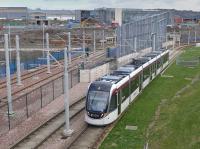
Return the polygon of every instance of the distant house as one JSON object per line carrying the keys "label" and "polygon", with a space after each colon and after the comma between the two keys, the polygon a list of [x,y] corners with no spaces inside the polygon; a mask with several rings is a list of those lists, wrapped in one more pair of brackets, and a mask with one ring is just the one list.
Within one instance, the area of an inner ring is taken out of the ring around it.
{"label": "distant house", "polygon": [[40,25],[44,25],[42,24],[49,25],[50,22],[47,20],[46,13],[40,10],[30,10],[29,13],[29,21],[31,24]]}
{"label": "distant house", "polygon": [[47,14],[41,11],[32,11],[30,12],[29,13],[29,19],[32,20],[38,20],[38,19],[42,20],[46,20],[47,19],[46,15]]}

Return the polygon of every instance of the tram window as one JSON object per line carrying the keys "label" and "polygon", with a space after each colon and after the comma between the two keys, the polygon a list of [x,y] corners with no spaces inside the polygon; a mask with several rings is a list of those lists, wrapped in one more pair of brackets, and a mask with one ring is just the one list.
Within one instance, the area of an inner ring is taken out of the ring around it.
{"label": "tram window", "polygon": [[129,85],[127,84],[122,90],[122,97],[121,95],[122,99],[121,98],[122,102],[129,96]]}
{"label": "tram window", "polygon": [[114,111],[117,107],[117,95],[115,94],[113,94],[111,98],[109,112],[110,112]]}
{"label": "tram window", "polygon": [[138,77],[136,78],[135,79],[131,81],[131,92],[135,91],[138,87],[139,86],[139,82]]}

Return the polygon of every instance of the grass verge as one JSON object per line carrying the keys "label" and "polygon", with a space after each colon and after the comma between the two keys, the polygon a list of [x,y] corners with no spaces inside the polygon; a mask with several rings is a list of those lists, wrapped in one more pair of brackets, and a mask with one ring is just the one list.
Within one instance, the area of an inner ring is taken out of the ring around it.
{"label": "grass verge", "polygon": [[[165,75],[174,77],[164,77],[160,76],[155,79],[147,88],[145,88],[142,94],[138,96],[136,101],[132,104],[129,107],[122,117],[106,138],[100,147],[102,149],[110,149],[114,148],[127,149],[142,149],[147,141],[149,144],[149,148],[156,149],[181,149],[195,149],[200,148],[200,127],[198,127],[200,123],[200,102],[200,92],[199,94],[200,87],[200,83],[198,79],[200,72],[200,66],[193,68],[189,68],[181,66],[177,66],[174,62],[164,74]],[[188,58],[195,56],[200,56],[200,48],[189,48],[180,56]],[[138,126],[138,129],[133,131],[125,129],[126,125],[131,125]],[[193,82],[196,78],[197,81]]]}

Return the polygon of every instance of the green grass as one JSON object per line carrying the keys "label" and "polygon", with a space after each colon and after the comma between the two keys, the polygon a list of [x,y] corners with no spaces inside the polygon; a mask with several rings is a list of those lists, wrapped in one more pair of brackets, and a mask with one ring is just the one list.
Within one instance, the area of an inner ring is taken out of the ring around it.
{"label": "green grass", "polygon": [[[199,149],[200,141],[200,116],[200,91],[200,81],[198,81],[194,84],[187,88],[185,91],[175,98],[176,93],[192,82],[187,78],[195,78],[200,72],[200,67],[190,68],[178,66],[174,63],[165,73],[164,75],[175,76],[172,78],[165,78],[160,76],[155,79],[143,92],[132,105],[130,105],[128,109],[101,145],[100,149],[110,149],[114,148],[125,149],[142,149],[146,141],[148,140],[150,149],[155,149],[195,149]],[[191,48],[186,50],[181,56],[188,58],[195,56],[200,56],[200,48]],[[134,131],[125,130],[126,125],[131,125],[138,126],[138,129]],[[154,125],[150,127],[148,126],[154,122]],[[156,119],[155,117],[155,113],[158,113]],[[164,104],[160,104],[164,101]],[[146,133],[149,132],[149,135]]]}
{"label": "green grass", "polygon": [[199,47],[194,47],[190,48],[186,49],[186,51],[179,57],[186,59],[196,58],[200,56],[200,51]]}

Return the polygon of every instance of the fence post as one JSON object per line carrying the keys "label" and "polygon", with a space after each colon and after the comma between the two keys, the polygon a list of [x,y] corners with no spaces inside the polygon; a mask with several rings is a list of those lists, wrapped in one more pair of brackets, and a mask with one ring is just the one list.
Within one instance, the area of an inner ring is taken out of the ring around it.
{"label": "fence post", "polygon": [[73,83],[72,79],[73,75],[72,76],[73,69],[71,72],[71,89],[73,87]]}
{"label": "fence post", "polygon": [[96,34],[94,29],[93,36],[93,49],[94,47],[93,51],[95,54],[96,50]]}
{"label": "fence post", "polygon": [[26,93],[26,111],[27,119],[29,117],[28,110],[28,102],[27,97],[28,95]]}
{"label": "fence post", "polygon": [[7,113],[8,117],[8,123],[9,131],[11,127],[10,122],[10,114],[8,113],[10,113],[9,109],[9,105],[8,104],[10,103],[7,103],[7,106],[8,110],[7,108],[8,114]]}
{"label": "fence post", "polygon": [[63,95],[64,93],[64,76],[62,76],[62,85]]}
{"label": "fence post", "polygon": [[134,50],[136,53],[137,49],[137,37],[134,37]]}
{"label": "fence post", "polygon": [[195,44],[197,42],[197,38],[196,29],[195,32]]}
{"label": "fence post", "polygon": [[46,33],[46,42],[47,56],[47,73],[50,74],[51,72],[51,71],[50,68],[51,70],[50,65],[51,65],[50,62],[50,57],[49,44],[49,35],[50,34]]}
{"label": "fence post", "polygon": [[105,37],[105,33],[103,28],[102,34],[103,46],[102,44],[103,48],[104,51],[105,48],[105,42],[104,44]]}
{"label": "fence post", "polygon": [[54,87],[54,80],[52,81],[53,91],[53,101],[55,97],[55,95],[54,90],[55,92]]}
{"label": "fence post", "polygon": [[190,43],[190,31],[189,29],[188,36],[188,46]]}
{"label": "fence post", "polygon": [[41,99],[41,109],[42,107],[42,95],[43,97],[42,92],[42,86],[40,86]]}

